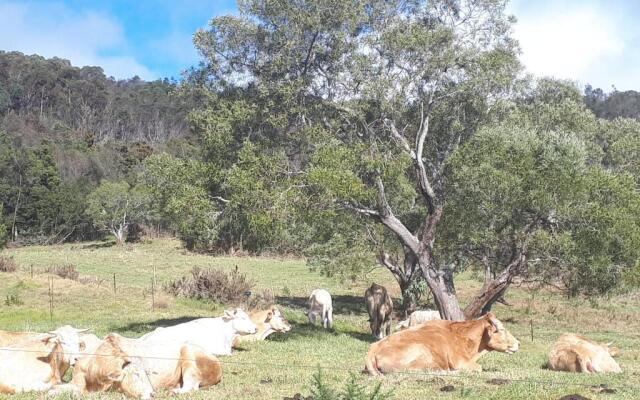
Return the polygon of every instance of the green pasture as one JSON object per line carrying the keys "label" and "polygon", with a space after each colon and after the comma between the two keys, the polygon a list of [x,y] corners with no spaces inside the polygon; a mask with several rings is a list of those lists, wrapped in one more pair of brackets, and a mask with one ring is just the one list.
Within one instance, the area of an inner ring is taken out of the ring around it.
{"label": "green pasture", "polygon": [[[186,274],[195,266],[231,269],[237,267],[256,282],[256,291],[272,289],[294,329],[286,335],[274,334],[265,342],[247,344],[231,357],[223,357],[224,377],[221,385],[187,396],[196,399],[279,399],[299,393],[309,395],[312,375],[320,368],[332,386],[340,388],[353,372],[360,382],[373,387],[378,380],[361,374],[364,358],[371,340],[362,295],[366,287],[373,281],[384,284],[397,294],[397,289],[388,274],[381,270],[375,271],[360,283],[342,282],[309,270],[303,260],[254,257],[215,257],[187,252],[174,240],[163,239],[117,248],[108,242],[28,247],[3,250],[0,255],[13,257],[21,268],[15,273],[0,273],[0,329],[42,331],[64,324],[91,328],[99,336],[113,331],[133,338],[155,328],[195,317],[220,315],[223,305],[156,295],[162,308],[151,309],[151,283],[155,269],[158,285]],[[484,372],[468,374],[396,374],[382,379],[384,389],[393,390],[395,399],[557,399],[563,395],[576,393],[594,399],[640,399],[640,292],[592,300],[568,299],[554,292],[537,292],[515,287],[507,296],[512,306],[497,305],[493,311],[521,341],[521,351],[511,356],[498,353],[487,354],[480,361]],[[622,350],[618,360],[624,370],[623,374],[594,376],[553,372],[543,368],[550,345],[562,332],[579,332],[599,341],[612,341]],[[327,288],[334,296],[335,330],[325,331],[307,323],[304,307],[309,291],[320,287]],[[80,272],[80,282],[53,277],[43,272],[48,267],[73,263]],[[471,274],[460,275],[457,285],[463,301],[482,283]],[[591,387],[602,384],[616,390],[614,394],[596,394]],[[12,398],[39,398],[41,395],[19,395]],[[92,397],[121,398],[117,393]],[[452,391],[444,392],[439,389],[448,385],[454,386]],[[116,277],[116,292],[112,291],[114,273]],[[51,281],[54,293],[48,294]],[[498,386],[493,379],[503,379]]]}

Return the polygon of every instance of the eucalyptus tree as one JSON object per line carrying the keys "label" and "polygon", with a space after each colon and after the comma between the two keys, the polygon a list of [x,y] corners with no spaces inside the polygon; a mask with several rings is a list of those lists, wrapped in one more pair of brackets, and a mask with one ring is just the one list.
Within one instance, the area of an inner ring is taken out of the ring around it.
{"label": "eucalyptus tree", "polygon": [[[378,261],[392,272],[404,290],[422,275],[445,319],[463,319],[453,283],[454,264],[437,259],[434,250],[446,198],[445,164],[458,146],[474,134],[495,99],[508,92],[520,67],[516,57],[517,45],[510,37],[511,21],[504,11],[506,1],[490,0],[436,1],[328,0],[284,1],[239,0],[240,15],[214,18],[208,30],[197,33],[195,41],[205,60],[200,80],[229,102],[221,111],[233,118],[220,118],[216,112],[196,114],[195,127],[210,142],[240,146],[246,138],[267,148],[284,148],[294,173],[304,172],[306,194],[314,200],[314,204],[361,215],[384,228],[402,249],[398,262],[381,246]],[[243,93],[240,99],[228,95],[232,88]]]}

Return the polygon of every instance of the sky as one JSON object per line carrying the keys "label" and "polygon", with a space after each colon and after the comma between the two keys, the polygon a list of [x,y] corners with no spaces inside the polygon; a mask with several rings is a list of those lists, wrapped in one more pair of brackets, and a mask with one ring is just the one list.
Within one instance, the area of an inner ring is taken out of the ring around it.
{"label": "sky", "polygon": [[[199,57],[192,43],[192,36],[197,29],[206,27],[212,17],[236,12],[235,0],[11,0],[0,0],[0,50],[37,54],[47,57],[57,56],[68,59],[76,66],[91,65],[101,66],[107,75],[122,79],[137,75],[147,80],[169,77],[179,78],[181,71],[198,63]],[[574,80],[581,85],[590,84],[609,92],[614,85],[618,90],[640,90],[640,22],[640,0],[512,0],[507,10],[518,19],[513,34],[521,43],[521,58],[528,72],[538,76],[549,76]]]}

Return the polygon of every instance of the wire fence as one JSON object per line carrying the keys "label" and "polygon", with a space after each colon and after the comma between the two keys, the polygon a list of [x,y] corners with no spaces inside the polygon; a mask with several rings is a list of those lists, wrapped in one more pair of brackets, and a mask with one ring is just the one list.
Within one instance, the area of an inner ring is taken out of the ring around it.
{"label": "wire fence", "polygon": [[[518,383],[542,386],[571,387],[580,387],[590,389],[609,386],[605,383],[599,384],[527,378],[507,377],[497,374],[488,376],[486,372],[482,374],[472,374],[459,371],[395,371],[391,375],[416,379],[421,378],[451,379],[461,381],[470,381],[498,385]],[[271,368],[299,369],[337,371],[351,373],[366,373],[361,366],[341,364],[327,366],[296,363],[292,362],[282,363],[251,361],[238,361],[225,359],[223,360],[218,359],[221,365],[232,365]],[[132,358],[169,361],[186,361],[197,362],[196,358],[172,357],[127,354],[127,357]],[[76,352],[56,352],[48,353],[51,354],[84,357],[92,356],[99,357],[124,357],[119,354]],[[24,348],[5,347],[0,349],[0,353],[5,352],[35,353],[42,354],[44,351]],[[634,385],[627,382],[616,382],[614,387],[634,391],[640,390],[640,385]],[[496,384],[491,381],[498,381]]]}

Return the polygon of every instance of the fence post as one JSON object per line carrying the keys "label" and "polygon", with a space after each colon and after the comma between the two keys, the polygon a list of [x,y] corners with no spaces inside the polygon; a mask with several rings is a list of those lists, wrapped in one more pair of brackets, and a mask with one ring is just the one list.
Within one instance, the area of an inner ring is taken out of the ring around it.
{"label": "fence post", "polygon": [[33,278],[33,264],[30,264],[30,276],[32,280]]}
{"label": "fence post", "polygon": [[53,319],[53,277],[51,276],[49,276],[49,303],[50,321],[54,320]]}
{"label": "fence post", "polygon": [[530,319],[530,332],[531,340],[533,343],[534,339],[534,332],[533,321],[534,320]]}
{"label": "fence post", "polygon": [[155,285],[154,278],[152,278],[151,281],[151,292],[152,308],[151,306],[152,312],[155,311]]}
{"label": "fence post", "polygon": [[116,284],[116,275],[114,272],[113,277],[113,290],[114,300],[116,300],[116,295],[117,291]]}

